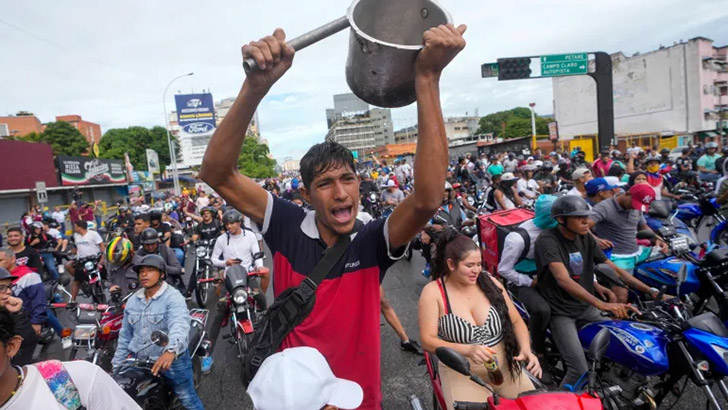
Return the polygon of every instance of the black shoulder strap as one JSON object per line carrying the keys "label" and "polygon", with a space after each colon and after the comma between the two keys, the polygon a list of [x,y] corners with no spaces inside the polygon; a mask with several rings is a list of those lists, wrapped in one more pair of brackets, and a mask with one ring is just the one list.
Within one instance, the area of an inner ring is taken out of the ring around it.
{"label": "black shoulder strap", "polygon": [[444,277],[441,277],[440,280],[442,291],[445,301],[447,309],[447,313],[452,313],[452,310],[447,291],[445,284]]}
{"label": "black shoulder strap", "polygon": [[525,246],[519,257],[519,261],[525,259],[530,249],[530,243],[531,241],[530,236],[526,230],[523,228],[519,227],[515,229],[521,236],[523,238]]}
{"label": "black shoulder strap", "polygon": [[310,281],[309,285],[314,284],[313,288],[315,289],[333,268],[341,258],[351,242],[351,235],[359,230],[363,224],[362,222],[357,219],[351,232],[345,235],[341,235],[335,244],[326,251],[322,259],[314,268],[310,275],[308,275],[307,280]]}

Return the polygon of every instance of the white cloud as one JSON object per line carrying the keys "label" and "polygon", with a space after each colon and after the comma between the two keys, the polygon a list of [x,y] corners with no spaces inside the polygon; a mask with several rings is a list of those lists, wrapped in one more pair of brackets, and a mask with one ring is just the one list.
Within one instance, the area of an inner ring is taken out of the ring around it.
{"label": "white cloud", "polygon": [[[0,13],[0,76],[2,80],[0,112],[33,111],[44,121],[51,121],[57,115],[74,113],[101,124],[104,129],[137,125],[163,125],[162,93],[167,83],[177,75],[194,70],[195,76],[177,81],[170,89],[167,109],[172,110],[172,93],[210,89],[217,100],[237,95],[244,76],[241,65],[240,46],[269,33],[277,26],[285,27],[290,38],[345,14],[348,2],[333,0],[258,2],[249,0],[200,3],[188,0],[144,2],[97,2],[82,0],[73,3],[38,0],[31,2],[5,2]],[[442,0],[443,5],[458,23],[468,23],[467,46],[446,71],[441,82],[443,109],[446,115],[460,115],[478,110],[481,115],[536,101],[538,113],[552,112],[551,81],[545,80],[503,82],[480,78],[480,65],[500,57],[582,51],[624,52],[628,55],[698,36],[713,38],[718,46],[728,44],[728,11],[723,0],[643,0],[583,1],[579,0],[525,1]],[[349,34],[342,33],[298,53],[292,70],[276,85],[259,109],[261,129],[277,159],[286,156],[300,157],[311,144],[322,141],[326,132],[325,109],[333,105],[332,94],[348,92],[344,74]],[[394,127],[403,127],[417,122],[414,105],[393,111]]]}

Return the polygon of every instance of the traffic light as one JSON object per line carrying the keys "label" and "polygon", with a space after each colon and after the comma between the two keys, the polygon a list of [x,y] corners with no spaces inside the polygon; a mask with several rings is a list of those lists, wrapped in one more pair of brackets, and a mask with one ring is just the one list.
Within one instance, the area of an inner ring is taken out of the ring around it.
{"label": "traffic light", "polygon": [[498,58],[498,80],[512,80],[529,78],[532,72],[530,68],[531,61],[531,57],[521,57],[517,58]]}

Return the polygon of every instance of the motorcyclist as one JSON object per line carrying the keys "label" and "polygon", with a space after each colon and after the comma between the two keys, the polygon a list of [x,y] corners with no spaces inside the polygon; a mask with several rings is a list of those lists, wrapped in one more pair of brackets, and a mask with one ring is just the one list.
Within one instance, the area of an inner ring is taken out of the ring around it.
{"label": "motorcyclist", "polygon": [[603,177],[608,175],[608,172],[613,163],[613,162],[610,158],[610,150],[605,148],[600,151],[600,158],[593,163],[592,166],[593,172],[595,177]]}
{"label": "motorcyclist", "polygon": [[518,300],[522,302],[529,314],[528,326],[534,351],[539,357],[543,374],[542,381],[549,385],[552,381],[552,376],[543,359],[546,353],[545,341],[547,337],[546,333],[551,315],[551,309],[536,288],[538,280],[536,276],[537,268],[534,260],[535,250],[535,242],[542,231],[555,228],[558,224],[551,214],[551,207],[557,197],[549,195],[542,195],[535,201],[535,218],[522,223],[512,232],[506,235],[503,246],[503,251],[497,268],[498,272],[508,283],[508,288]]}
{"label": "motorcyclist", "polygon": [[156,209],[149,212],[149,218],[150,226],[153,228],[159,233],[160,241],[166,245],[169,246],[172,231],[170,227],[162,222],[162,211]]}
{"label": "motorcyclist", "polygon": [[132,242],[134,249],[138,249],[142,246],[141,239],[141,233],[146,229],[150,227],[149,216],[147,213],[140,213],[134,216],[133,227],[133,232],[129,236],[129,238]]}
{"label": "motorcyclist", "polygon": [[577,328],[585,323],[604,320],[600,311],[608,312],[618,318],[626,318],[629,310],[637,311],[630,305],[613,302],[617,299],[611,291],[595,282],[594,277],[595,264],[604,263],[607,259],[589,232],[589,216],[591,212],[586,202],[579,196],[567,195],[557,199],[552,205],[551,214],[558,222],[558,227],[541,232],[535,243],[535,259],[538,273],[537,286],[541,294],[551,307],[551,328],[552,336],[568,370],[560,385],[573,384],[588,370],[586,358],[577,333]]}
{"label": "motorcyclist", "polygon": [[59,274],[57,270],[55,258],[52,251],[48,249],[54,249],[58,244],[55,239],[44,232],[43,224],[40,222],[33,222],[31,225],[31,231],[26,240],[26,245],[34,249],[41,257],[44,263],[45,269],[48,273],[51,280],[56,280],[59,278]]}
{"label": "motorcyclist", "polygon": [[361,182],[360,187],[360,191],[362,198],[362,200],[372,192],[379,194],[379,189],[377,188],[376,184],[372,179],[370,174],[365,171],[360,174]]}
{"label": "motorcyclist", "polygon": [[88,257],[97,256],[103,253],[105,246],[102,238],[96,231],[88,229],[88,225],[86,221],[81,221],[74,222],[74,232],[73,239],[75,246],[76,260],[70,262],[66,265],[66,269],[74,278],[71,291],[71,302],[75,302],[81,285],[81,282],[85,280],[83,267],[80,263],[81,260]]}
{"label": "motorcyclist", "polygon": [[544,194],[552,194],[556,192],[557,184],[557,176],[553,174],[554,167],[552,161],[545,161],[538,171],[534,176],[534,178],[541,188]]}
{"label": "motorcyclist", "polygon": [[517,192],[516,183],[518,179],[513,173],[503,173],[498,181],[494,178],[493,183],[494,185],[493,198],[496,210],[503,210],[512,209],[524,204]]}
{"label": "motorcyclist", "polygon": [[[116,373],[127,357],[134,354],[137,359],[150,359],[155,361],[151,370],[154,375],[160,375],[169,383],[183,407],[189,410],[202,410],[203,406],[195,390],[192,369],[192,364],[188,348],[188,337],[190,329],[190,316],[184,299],[180,293],[165,282],[166,270],[168,262],[157,254],[148,254],[138,260],[134,267],[142,288],[127,300],[117,346],[112,365]],[[170,340],[166,346],[149,345],[152,331],[164,331]]]}
{"label": "motorcyclist", "polygon": [[136,250],[132,262],[135,267],[139,265],[144,257],[151,254],[155,254],[161,256],[166,263],[165,272],[169,282],[184,291],[184,285],[182,279],[182,267],[176,257],[175,253],[163,243],[161,243],[159,235],[155,229],[150,227],[141,232],[140,239],[142,246]]}
{"label": "motorcyclist", "polygon": [[571,177],[574,184],[573,188],[567,192],[567,195],[570,195],[582,197],[582,198],[586,196],[585,184],[590,180],[593,179],[593,175],[589,169],[585,167],[579,167],[572,172]]}
{"label": "motorcyclist", "polygon": [[[598,245],[603,249],[612,249],[611,261],[606,261],[627,285],[653,297],[659,293],[656,288],[651,288],[631,275],[637,263],[647,258],[651,252],[651,248],[641,248],[636,241],[637,230],[650,229],[642,215],[654,199],[654,191],[648,184],[640,183],[633,186],[625,194],[605,200],[594,206],[588,222],[590,228],[592,228]],[[617,299],[623,302],[627,300],[628,292],[625,288],[614,288]],[[667,246],[663,241],[658,240],[658,245],[663,252],[667,252]]]}
{"label": "motorcyclist", "polygon": [[108,277],[111,285],[110,290],[112,292],[119,290],[124,295],[128,293],[130,289],[130,284],[135,281],[135,274],[132,269],[133,265],[132,262],[134,255],[133,245],[129,239],[122,237],[116,237],[109,242],[105,251],[107,266]]}
{"label": "motorcyclist", "polygon": [[[201,216],[198,216],[190,214],[191,217],[199,222],[196,226],[190,239],[191,243],[196,243],[199,239],[210,241],[215,239],[220,235],[223,230],[223,226],[219,219],[215,217],[217,214],[217,208],[210,206],[201,209]],[[186,292],[184,293],[185,297],[189,297],[196,286],[196,273],[189,269],[193,266],[194,260],[190,260],[185,266],[185,270],[190,272],[190,276]]]}
{"label": "motorcyclist", "polygon": [[529,206],[533,204],[540,193],[540,187],[537,181],[533,178],[536,167],[533,165],[527,165],[522,168],[521,178],[516,181],[516,188],[518,193],[525,205]]}
{"label": "motorcyclist", "polygon": [[718,180],[721,176],[715,167],[715,163],[719,156],[716,152],[719,145],[715,142],[709,142],[705,144],[706,151],[704,155],[700,156],[697,162],[697,165],[699,173],[699,178],[703,181],[709,181],[713,182]]}
{"label": "motorcyclist", "polygon": [[468,200],[468,189],[462,186],[459,182],[455,182],[452,186],[452,191],[451,196],[452,194],[461,207],[470,211],[478,213],[478,211],[475,207],[470,204]]}
{"label": "motorcyclist", "polygon": [[[235,209],[224,212],[223,221],[227,232],[221,235],[216,241],[211,258],[213,265],[226,271],[233,265],[241,265],[247,269],[252,266],[262,272],[264,267],[262,259],[253,259],[253,255],[261,251],[254,233],[242,226],[243,215]],[[213,320],[210,334],[211,350],[214,349],[220,330],[220,326],[227,314],[227,304],[223,299],[218,301],[216,314]],[[209,373],[213,363],[211,355],[203,358],[202,365],[202,373]],[[261,293],[265,295],[269,282],[269,276],[261,276]],[[222,288],[218,287],[218,293]],[[259,300],[264,301],[264,297]],[[253,282],[251,279],[251,288]]]}

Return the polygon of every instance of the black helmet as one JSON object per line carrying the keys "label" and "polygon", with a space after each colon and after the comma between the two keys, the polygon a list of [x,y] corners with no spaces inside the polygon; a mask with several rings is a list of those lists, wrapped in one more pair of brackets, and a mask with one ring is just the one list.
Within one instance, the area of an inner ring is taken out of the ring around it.
{"label": "black helmet", "polygon": [[242,220],[242,214],[236,210],[232,209],[227,211],[223,214],[223,224],[228,225],[226,224],[237,222],[241,222]]}
{"label": "black helmet", "polygon": [[162,211],[157,209],[156,209],[149,211],[149,215],[150,221],[155,220],[160,220],[161,222],[162,216]]}
{"label": "black helmet", "polygon": [[582,217],[592,215],[588,205],[582,197],[573,195],[565,195],[555,200],[551,209],[551,216],[555,218],[560,216],[565,217]]}
{"label": "black helmet", "polygon": [[553,169],[553,163],[550,161],[546,161],[542,164],[541,169],[541,170],[552,171]]}
{"label": "black helmet", "polygon": [[156,254],[150,254],[143,257],[139,263],[132,268],[138,275],[142,267],[152,267],[157,269],[161,272],[163,277],[166,273],[166,264],[163,258]]}
{"label": "black helmet", "polygon": [[157,231],[153,228],[149,227],[151,228],[147,228],[141,233],[140,237],[142,245],[149,244],[159,243],[159,235]]}
{"label": "black helmet", "polygon": [[217,210],[217,209],[212,206],[206,206],[201,209],[200,214],[201,215],[205,212],[209,212],[213,215],[216,214]]}
{"label": "black helmet", "polygon": [[670,150],[666,148],[664,148],[660,150],[660,154],[669,154],[670,152]]}
{"label": "black helmet", "polygon": [[688,154],[690,152],[690,148],[686,147],[682,149],[682,154]]}

